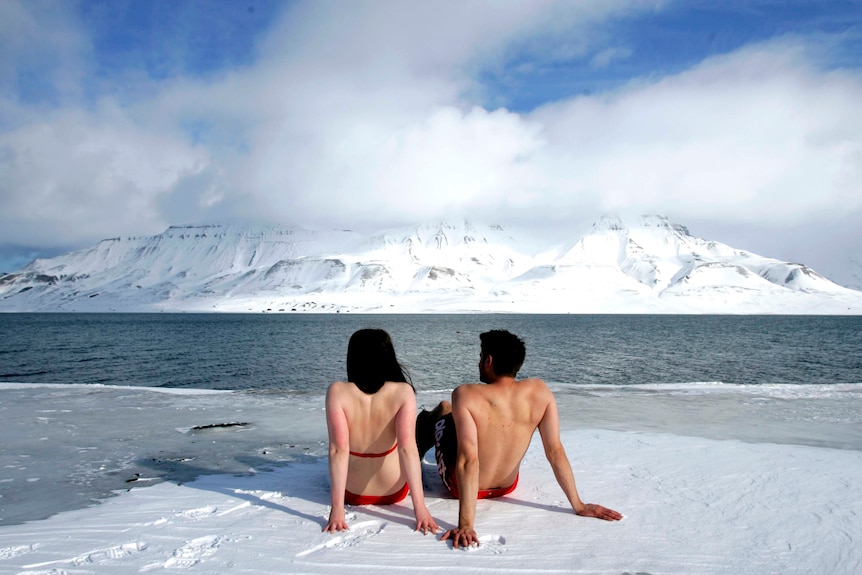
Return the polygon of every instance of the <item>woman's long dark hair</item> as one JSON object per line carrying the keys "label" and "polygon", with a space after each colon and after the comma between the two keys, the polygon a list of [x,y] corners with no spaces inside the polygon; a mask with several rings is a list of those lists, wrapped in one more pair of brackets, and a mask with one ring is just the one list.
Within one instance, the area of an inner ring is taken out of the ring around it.
{"label": "woman's long dark hair", "polygon": [[367,394],[374,394],[381,388],[386,381],[405,382],[412,385],[407,373],[397,360],[393,344],[387,332],[381,329],[362,329],[354,333],[349,340],[346,363],[348,380],[354,383],[362,391]]}

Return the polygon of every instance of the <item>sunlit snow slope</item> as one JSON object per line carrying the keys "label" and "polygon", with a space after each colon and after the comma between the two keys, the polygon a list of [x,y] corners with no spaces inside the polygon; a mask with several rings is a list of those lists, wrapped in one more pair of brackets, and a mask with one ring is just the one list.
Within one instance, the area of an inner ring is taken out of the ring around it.
{"label": "sunlit snow slope", "polygon": [[398,312],[639,313],[763,313],[862,314],[862,292],[841,287],[801,264],[784,262],[690,235],[687,229],[660,216],[645,216],[630,226],[615,218],[604,218],[566,245],[550,244],[535,236],[518,236],[502,226],[466,222],[423,225],[366,236],[347,231],[320,231],[275,227],[193,226],[173,227],[153,237],[108,239],[88,249],[34,262],[17,272],[0,277],[0,311],[63,311]]}

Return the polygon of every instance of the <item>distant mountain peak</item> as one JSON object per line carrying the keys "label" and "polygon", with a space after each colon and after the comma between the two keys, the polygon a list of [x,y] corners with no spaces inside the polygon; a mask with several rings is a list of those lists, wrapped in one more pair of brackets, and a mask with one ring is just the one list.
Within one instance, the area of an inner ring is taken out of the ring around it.
{"label": "distant mountain peak", "polygon": [[596,233],[612,231],[622,231],[626,229],[626,227],[619,216],[613,215],[603,215],[600,219],[593,223],[591,228],[592,232]]}
{"label": "distant mountain peak", "polygon": [[689,236],[691,235],[687,227],[683,225],[675,223],[665,216],[661,215],[650,214],[641,216],[639,220],[641,227],[650,228],[650,227],[666,229],[672,232],[677,233],[683,236]]}

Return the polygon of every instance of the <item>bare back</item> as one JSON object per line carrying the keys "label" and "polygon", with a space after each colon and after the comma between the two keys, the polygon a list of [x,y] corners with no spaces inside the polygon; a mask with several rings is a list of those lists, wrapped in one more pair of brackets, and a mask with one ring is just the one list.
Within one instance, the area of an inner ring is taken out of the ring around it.
{"label": "bare back", "polygon": [[534,432],[542,422],[550,407],[555,405],[553,396],[542,380],[534,378],[516,381],[512,378],[505,378],[490,384],[472,384],[459,386],[453,396],[453,414],[458,431],[459,447],[464,440],[469,444],[474,441],[478,452],[479,466],[479,489],[489,489],[508,486],[513,483],[519,471],[520,463],[528,448]]}
{"label": "bare back", "polygon": [[[406,423],[414,426],[415,408],[415,395],[410,385],[402,382],[387,382],[374,394],[365,394],[350,382],[335,382],[330,387],[327,397],[327,420],[331,441],[349,449],[351,453],[349,458],[346,489],[354,493],[382,495],[392,493],[402,487],[406,480],[400,464],[398,451],[391,449],[396,445],[399,432],[399,419],[402,429]],[[365,458],[354,454],[365,454]]]}

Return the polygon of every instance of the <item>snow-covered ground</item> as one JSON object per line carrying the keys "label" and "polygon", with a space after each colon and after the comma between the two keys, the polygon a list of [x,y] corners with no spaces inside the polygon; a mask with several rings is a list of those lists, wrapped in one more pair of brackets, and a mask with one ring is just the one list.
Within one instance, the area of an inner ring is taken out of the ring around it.
{"label": "snow-covered ground", "polygon": [[[859,518],[862,513],[862,455],[858,423],[859,385],[732,386],[717,384],[645,386],[639,391],[613,386],[590,387],[576,395],[560,393],[562,436],[583,498],[621,511],[624,520],[613,523],[574,516],[555,480],[536,436],[525,458],[518,487],[510,496],[478,502],[476,527],[482,545],[458,552],[437,537],[415,533],[409,499],[396,505],[349,508],[347,533],[321,534],[328,515],[329,491],[322,395],[307,403],[288,396],[172,390],[169,397],[160,390],[103,386],[3,384],[0,399],[13,415],[32,408],[39,417],[20,417],[35,432],[4,439],[15,440],[3,493],[10,498],[27,490],[33,500],[47,499],[52,480],[58,493],[82,489],[85,461],[101,476],[118,472],[109,463],[126,455],[135,459],[120,473],[122,489],[99,505],[63,511],[46,519],[0,527],[0,573],[133,573],[181,570],[190,573],[417,573],[444,570],[460,573],[617,573],[718,574],[809,573],[856,574],[862,570]],[[429,451],[422,466],[427,504],[440,526],[447,530],[457,522],[458,502],[446,495]],[[192,431],[195,425],[237,421],[248,425]],[[307,436],[302,454],[276,444]],[[245,466],[239,472],[220,463],[226,458]],[[211,473],[192,481],[183,471]],[[130,421],[118,434],[116,419]],[[270,449],[283,465],[272,465]]]}

